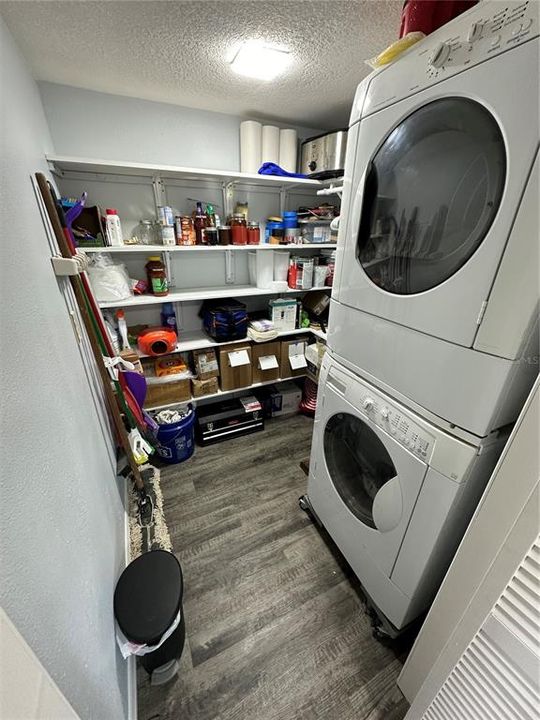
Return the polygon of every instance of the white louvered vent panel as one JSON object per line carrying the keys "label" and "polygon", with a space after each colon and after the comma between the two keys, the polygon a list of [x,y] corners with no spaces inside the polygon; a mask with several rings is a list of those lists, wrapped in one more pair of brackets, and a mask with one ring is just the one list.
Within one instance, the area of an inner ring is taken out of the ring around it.
{"label": "white louvered vent panel", "polygon": [[540,645],[539,641],[540,625],[540,545],[535,543],[493,609],[493,615],[540,657]]}
{"label": "white louvered vent panel", "polygon": [[537,670],[540,659],[540,543],[536,540],[484,623],[463,654],[423,716],[422,720],[538,720],[540,704],[540,684]]}

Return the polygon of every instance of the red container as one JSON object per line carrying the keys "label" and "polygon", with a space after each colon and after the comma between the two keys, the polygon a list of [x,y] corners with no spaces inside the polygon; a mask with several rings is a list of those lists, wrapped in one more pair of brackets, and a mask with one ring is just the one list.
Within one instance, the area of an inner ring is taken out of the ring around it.
{"label": "red container", "polygon": [[427,35],[434,31],[476,4],[478,0],[405,0],[402,11],[401,26],[399,38],[403,37],[409,33],[419,31]]}
{"label": "red container", "polygon": [[248,240],[247,235],[247,229],[245,216],[240,214],[234,214],[230,224],[232,244],[235,245],[246,245]]}
{"label": "red container", "polygon": [[247,244],[252,245],[260,245],[260,230],[259,223],[255,222],[250,222],[247,226]]}

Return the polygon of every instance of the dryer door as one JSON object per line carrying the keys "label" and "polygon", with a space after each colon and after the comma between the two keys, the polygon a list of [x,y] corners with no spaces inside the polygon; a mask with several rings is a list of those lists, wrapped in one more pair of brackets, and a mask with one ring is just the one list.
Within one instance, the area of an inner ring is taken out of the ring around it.
{"label": "dryer door", "polygon": [[325,395],[323,410],[317,417],[314,439],[314,453],[311,465],[308,492],[315,511],[356,572],[363,553],[368,553],[371,559],[385,574],[390,575],[422,485],[427,466],[333,390],[328,382],[324,391]]}
{"label": "dryer door", "polygon": [[347,305],[464,346],[472,347],[481,310],[489,295],[527,179],[538,142],[538,80],[530,68],[536,63],[535,42],[531,42],[469,69],[360,120],[355,165],[352,175],[346,228],[339,238],[342,245],[340,283],[334,298]]}

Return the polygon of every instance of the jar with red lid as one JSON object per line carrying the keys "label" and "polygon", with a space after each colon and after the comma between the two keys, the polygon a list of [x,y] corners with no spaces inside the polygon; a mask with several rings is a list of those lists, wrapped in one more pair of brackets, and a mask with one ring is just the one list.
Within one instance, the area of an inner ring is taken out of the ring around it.
{"label": "jar with red lid", "polygon": [[232,243],[234,245],[247,245],[247,228],[246,219],[243,214],[234,214],[230,224]]}
{"label": "jar with red lid", "polygon": [[249,222],[247,225],[247,245],[256,245],[260,244],[260,228],[258,222]]}

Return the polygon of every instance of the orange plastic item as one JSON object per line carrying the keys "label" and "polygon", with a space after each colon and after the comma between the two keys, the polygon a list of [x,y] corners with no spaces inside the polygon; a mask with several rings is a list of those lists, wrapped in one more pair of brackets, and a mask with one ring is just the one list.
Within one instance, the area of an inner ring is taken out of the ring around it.
{"label": "orange plastic item", "polygon": [[175,356],[161,357],[155,361],[155,373],[157,377],[172,375],[187,371],[187,366],[181,355],[173,355]]}
{"label": "orange plastic item", "polygon": [[150,327],[141,332],[137,339],[139,350],[146,355],[155,356],[165,355],[174,351],[178,340],[177,333],[168,328],[162,327]]}

